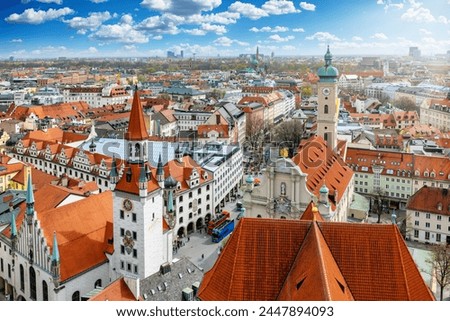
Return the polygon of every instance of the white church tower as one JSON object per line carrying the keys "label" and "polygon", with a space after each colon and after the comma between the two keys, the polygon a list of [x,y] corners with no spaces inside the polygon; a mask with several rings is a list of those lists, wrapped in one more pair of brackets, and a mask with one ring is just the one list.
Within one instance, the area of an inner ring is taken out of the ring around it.
{"label": "white church tower", "polygon": [[125,275],[131,277],[143,279],[159,271],[162,265],[172,261],[172,232],[163,216],[163,202],[162,191],[148,162],[148,150],[147,141],[149,136],[145,124],[143,111],[138,92],[136,87],[133,100],[128,129],[125,135],[125,161],[123,173],[119,180],[118,165],[114,159],[110,179],[111,187],[114,191],[114,249],[113,268],[116,272],[115,276]]}
{"label": "white church tower", "polygon": [[317,135],[322,136],[332,150],[335,150],[337,143],[337,128],[339,109],[339,104],[337,82],[339,73],[337,69],[332,66],[332,56],[328,47],[327,51],[324,57],[325,61],[325,66],[320,67],[318,70],[318,75],[320,79],[318,86],[318,101],[317,124]]}

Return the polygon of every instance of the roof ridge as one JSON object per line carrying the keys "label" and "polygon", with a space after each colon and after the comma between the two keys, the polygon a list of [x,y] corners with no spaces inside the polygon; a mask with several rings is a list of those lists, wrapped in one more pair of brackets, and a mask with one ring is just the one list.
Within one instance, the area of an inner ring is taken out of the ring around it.
{"label": "roof ridge", "polygon": [[[320,274],[322,281],[324,287],[323,288],[325,292],[324,294],[325,294],[327,300],[331,300],[331,296],[330,292],[329,282],[326,271],[326,265],[323,259],[323,253],[322,248],[320,242],[318,233],[320,233],[324,241],[326,240],[325,239],[318,226],[316,222],[312,222],[312,227],[314,235],[313,235],[317,248],[319,252],[319,265],[321,269]],[[328,244],[325,242],[325,243],[331,254],[332,255],[331,251],[329,248]],[[309,230],[307,234],[309,234]],[[333,259],[335,261],[334,256]]]}
{"label": "roof ridge", "polygon": [[405,281],[404,284],[408,298],[408,300],[411,300],[411,295],[408,283],[408,280],[405,269],[405,266],[402,254],[403,252],[400,246],[399,235],[399,234],[396,229],[397,227],[396,225],[392,224],[392,228],[393,228],[398,249],[399,249],[398,254],[400,259],[401,265],[401,270]]}

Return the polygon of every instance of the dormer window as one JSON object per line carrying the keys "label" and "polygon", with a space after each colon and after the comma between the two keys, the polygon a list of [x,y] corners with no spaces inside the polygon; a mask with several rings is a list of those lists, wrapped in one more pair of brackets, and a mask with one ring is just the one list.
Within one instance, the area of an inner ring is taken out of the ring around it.
{"label": "dormer window", "polygon": [[429,172],[427,171],[424,172],[424,177],[429,177]]}
{"label": "dormer window", "polygon": [[437,208],[440,212],[442,209],[442,203],[439,202],[437,205]]}

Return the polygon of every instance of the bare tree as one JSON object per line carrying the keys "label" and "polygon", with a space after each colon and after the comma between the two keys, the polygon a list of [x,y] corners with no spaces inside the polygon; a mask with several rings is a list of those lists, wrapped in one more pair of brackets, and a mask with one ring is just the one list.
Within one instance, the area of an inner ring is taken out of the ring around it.
{"label": "bare tree", "polygon": [[426,262],[432,264],[432,274],[440,287],[440,299],[442,302],[445,288],[450,285],[450,244],[439,244],[433,246],[430,257]]}
{"label": "bare tree", "polygon": [[418,114],[420,110],[420,109],[413,100],[407,97],[401,97],[393,102],[393,105],[398,108],[399,108],[405,111],[416,111]]}
{"label": "bare tree", "polygon": [[300,143],[305,134],[305,125],[303,121],[296,119],[292,120],[286,121],[279,124],[273,128],[271,138],[271,142],[283,147],[289,148],[289,156],[292,157],[294,152]]}

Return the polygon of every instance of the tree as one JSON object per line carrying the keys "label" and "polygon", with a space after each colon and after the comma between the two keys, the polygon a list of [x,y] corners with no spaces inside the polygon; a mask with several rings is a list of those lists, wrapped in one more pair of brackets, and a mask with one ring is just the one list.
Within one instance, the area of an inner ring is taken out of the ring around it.
{"label": "tree", "polygon": [[420,109],[413,100],[407,97],[402,97],[400,98],[395,100],[393,103],[394,106],[405,111],[416,111],[418,114],[420,110]]}
{"label": "tree", "polygon": [[283,122],[274,127],[271,134],[271,142],[281,146],[279,147],[285,147],[289,148],[289,156],[292,157],[296,148],[297,148],[305,134],[305,129],[304,124],[301,120],[296,119]]}
{"label": "tree", "polygon": [[302,86],[301,88],[301,92],[302,98],[304,97],[308,97],[312,96],[313,92],[312,87],[309,85],[305,86]]}
{"label": "tree", "polygon": [[432,264],[432,275],[436,280],[440,288],[440,299],[442,302],[444,293],[444,289],[450,285],[450,244],[437,244],[439,245],[434,245],[431,251],[430,258],[426,262]]}

